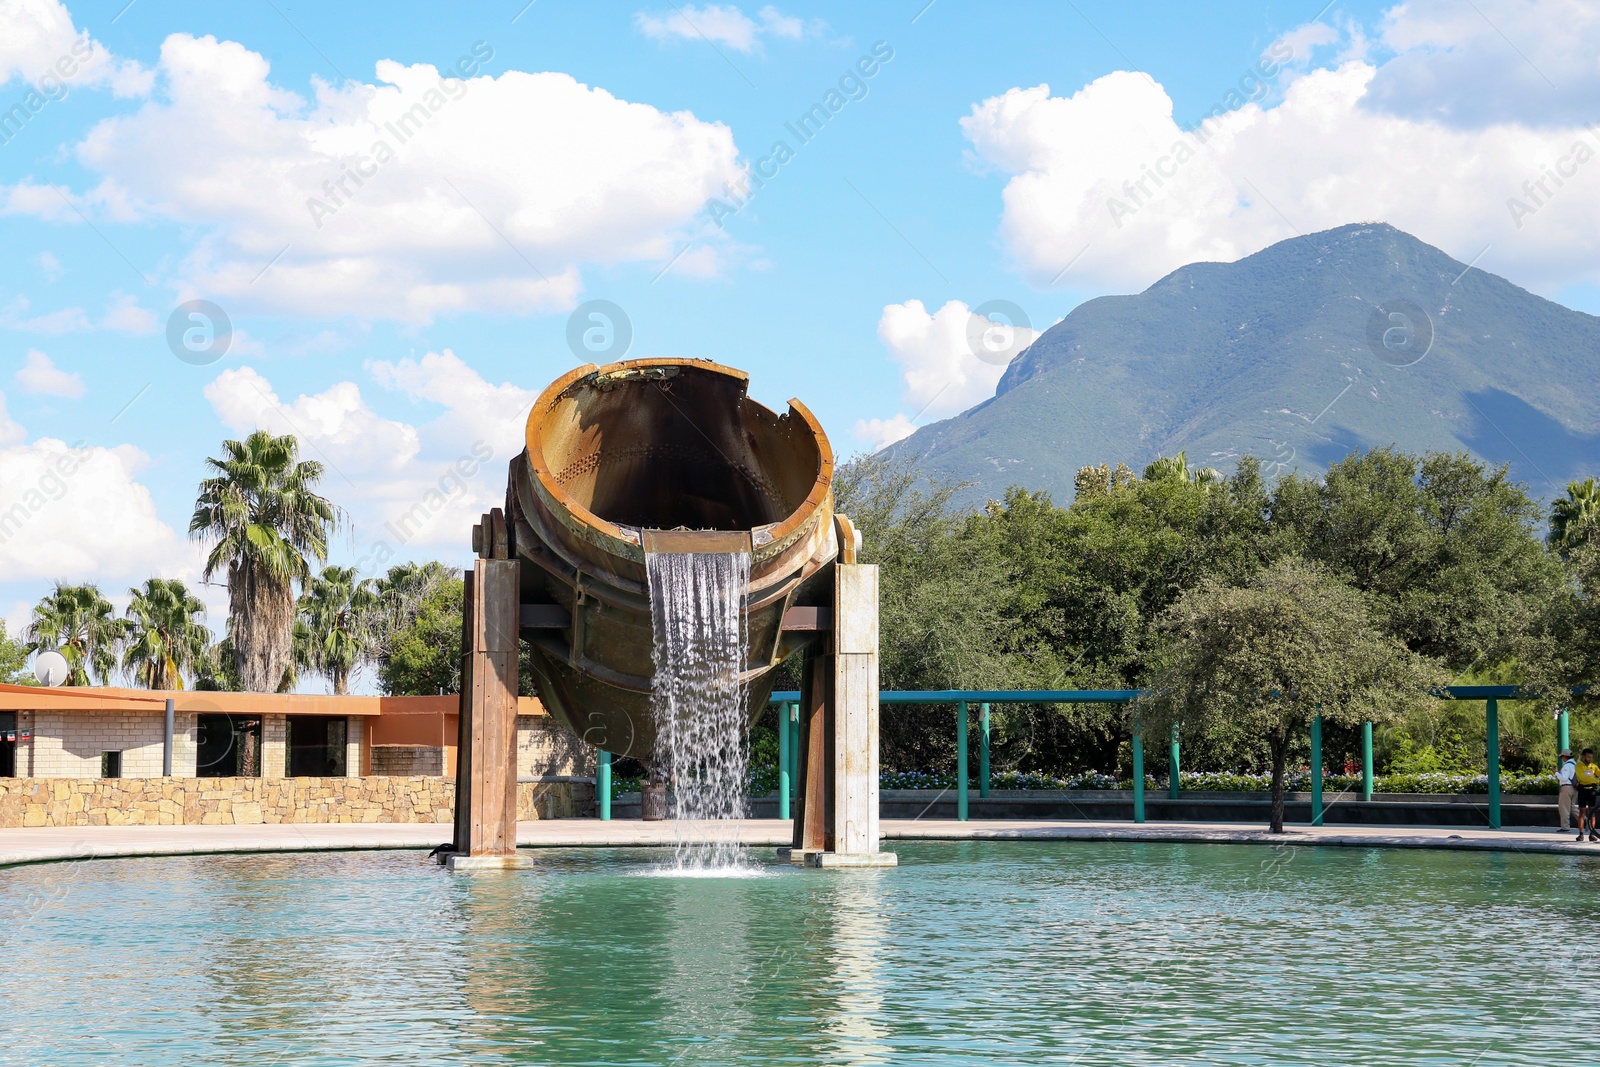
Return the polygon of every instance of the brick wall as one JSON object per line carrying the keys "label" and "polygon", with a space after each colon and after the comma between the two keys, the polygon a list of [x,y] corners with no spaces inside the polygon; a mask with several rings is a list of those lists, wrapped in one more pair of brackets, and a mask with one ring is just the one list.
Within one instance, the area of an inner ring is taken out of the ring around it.
{"label": "brick wall", "polygon": [[[41,778],[58,777],[87,778],[100,775],[102,753],[109,751],[121,751],[123,777],[156,777],[162,774],[164,730],[164,713],[75,713],[38,711],[31,713],[33,738],[26,747],[31,748],[31,763],[17,771]],[[197,715],[180,713],[175,716],[173,767],[175,776],[195,775]]]}
{"label": "brick wall", "polygon": [[388,745],[374,745],[371,750],[371,774],[376,775],[400,776],[423,775],[442,775],[444,750],[440,747]]}
{"label": "brick wall", "polygon": [[[371,776],[356,778],[158,778],[136,779],[62,778],[0,779],[0,828],[100,825],[218,825],[390,822],[450,824],[454,811],[454,781],[438,776],[391,777]],[[594,814],[594,786],[590,782],[521,782],[518,787],[518,818],[522,820],[587,817]]]}

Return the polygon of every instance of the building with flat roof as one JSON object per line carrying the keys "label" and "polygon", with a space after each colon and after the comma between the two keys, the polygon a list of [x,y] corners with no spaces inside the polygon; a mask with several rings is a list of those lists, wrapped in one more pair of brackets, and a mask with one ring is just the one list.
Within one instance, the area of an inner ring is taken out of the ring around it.
{"label": "building with flat roof", "polygon": [[[40,687],[0,685],[0,826],[26,824],[30,810],[43,808],[46,826],[104,822],[265,821],[448,821],[456,767],[459,696],[394,697],[143,690],[112,687]],[[576,814],[592,801],[595,751],[557,725],[536,698],[519,698],[517,721],[517,770],[524,794],[547,798],[546,811]],[[186,809],[171,819],[147,818],[180,808]]]}

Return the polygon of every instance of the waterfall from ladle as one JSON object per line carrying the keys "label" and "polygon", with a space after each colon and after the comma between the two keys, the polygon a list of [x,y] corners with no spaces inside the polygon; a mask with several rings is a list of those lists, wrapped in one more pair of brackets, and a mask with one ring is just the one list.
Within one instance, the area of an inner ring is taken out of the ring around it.
{"label": "waterfall from ladle", "polygon": [[714,871],[748,868],[749,864],[743,848],[717,839],[745,817],[748,757],[747,696],[741,677],[745,665],[746,629],[743,601],[751,570],[749,553],[645,553],[653,624],[653,689],[651,707],[657,736],[655,758],[668,777],[677,836],[674,866],[682,870]]}

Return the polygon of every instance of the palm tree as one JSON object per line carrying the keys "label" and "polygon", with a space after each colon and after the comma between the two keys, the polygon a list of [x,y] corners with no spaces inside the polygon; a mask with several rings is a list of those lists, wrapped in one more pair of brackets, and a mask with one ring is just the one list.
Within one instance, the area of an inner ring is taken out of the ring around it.
{"label": "palm tree", "polygon": [[125,614],[130,633],[122,656],[122,667],[147,689],[183,689],[185,674],[193,675],[203,666],[212,635],[200,618],[205,614],[204,604],[178,579],[150,578],[142,588],[130,588],[131,600]]}
{"label": "palm tree", "polygon": [[1160,456],[1146,468],[1144,475],[1145,481],[1159,481],[1169,479],[1180,480],[1206,486],[1217,483],[1222,479],[1219,471],[1210,467],[1192,468],[1187,464],[1186,451],[1182,450],[1170,457]]}
{"label": "palm tree", "polygon": [[249,692],[277,691],[291,667],[295,611],[294,583],[310,580],[310,559],[326,560],[328,532],[339,523],[340,513],[331,502],[314,492],[325,471],[319,462],[298,459],[298,443],[294,435],[274,436],[258,429],[242,441],[223,441],[224,456],[205,461],[213,476],[203,479],[188,532],[195,539],[213,543],[203,571],[207,580],[225,567],[229,591],[230,631],[241,681]]}
{"label": "palm tree", "polygon": [[1600,487],[1593,476],[1581,481],[1568,484],[1566,498],[1555,501],[1551,508],[1549,542],[1552,548],[1565,553],[1582,546],[1591,545],[1600,535]]}
{"label": "palm tree", "polygon": [[359,664],[368,658],[373,617],[379,607],[379,598],[368,579],[358,579],[353,567],[326,566],[309,586],[299,602],[299,615],[304,627],[303,639],[298,626],[296,638],[302,641],[304,665],[322,674],[331,682],[336,696],[348,693],[349,678]]}
{"label": "palm tree", "polygon": [[30,651],[57,650],[67,659],[70,673],[66,684],[81,686],[91,685],[91,675],[104,682],[117,665],[117,648],[125,633],[127,624],[116,617],[114,607],[94,584],[68,585],[57,582],[52,591],[35,606],[31,622],[23,634]]}

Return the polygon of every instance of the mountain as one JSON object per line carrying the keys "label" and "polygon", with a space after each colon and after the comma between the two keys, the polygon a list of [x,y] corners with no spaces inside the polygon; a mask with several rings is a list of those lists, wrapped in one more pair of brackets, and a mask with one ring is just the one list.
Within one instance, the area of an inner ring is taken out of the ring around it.
{"label": "mountain", "polygon": [[1061,504],[1071,500],[1075,471],[1085,464],[1125,462],[1137,471],[1159,455],[1185,450],[1191,465],[1230,470],[1240,455],[1257,455],[1267,471],[1317,472],[1352,449],[1392,443],[1410,451],[1466,449],[1489,461],[1507,462],[1537,498],[1562,495],[1567,481],[1600,468],[1600,319],[1545,300],[1385,224],[1359,224],[1286,240],[1233,263],[1197,263],[1178,269],[1138,295],[1098,297],[1079,306],[1011,362],[992,399],[956,417],[927,426],[893,447],[935,471],[974,483],[961,497],[968,504],[1000,497],[1009,485],[1046,490]]}

